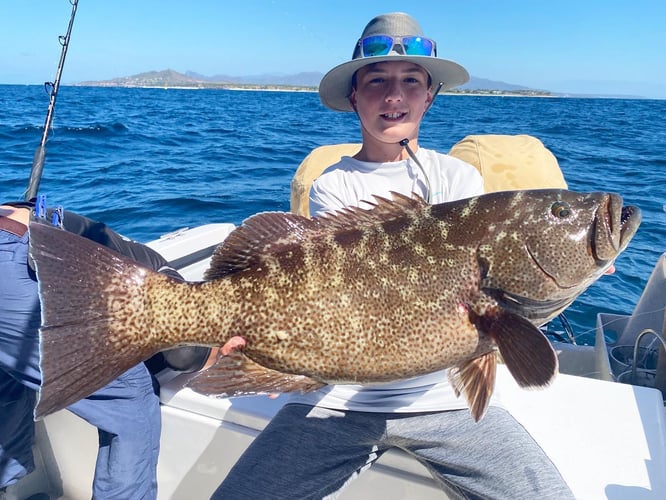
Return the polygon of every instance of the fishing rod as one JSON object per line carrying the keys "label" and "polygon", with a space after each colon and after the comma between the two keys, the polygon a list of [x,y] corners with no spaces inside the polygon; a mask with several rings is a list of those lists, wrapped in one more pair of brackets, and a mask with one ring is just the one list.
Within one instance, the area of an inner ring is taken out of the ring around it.
{"label": "fishing rod", "polygon": [[53,114],[60,83],[61,76],[69,43],[72,28],[77,8],[78,0],[69,0],[72,6],[72,10],[66,35],[58,37],[62,48],[61,54],[54,82],[44,82],[45,90],[50,93],[50,99],[41,140],[40,144],[37,148],[34,155],[29,182],[25,194],[24,199],[28,201],[36,197],[43,169],[46,151],[46,143],[53,118]]}

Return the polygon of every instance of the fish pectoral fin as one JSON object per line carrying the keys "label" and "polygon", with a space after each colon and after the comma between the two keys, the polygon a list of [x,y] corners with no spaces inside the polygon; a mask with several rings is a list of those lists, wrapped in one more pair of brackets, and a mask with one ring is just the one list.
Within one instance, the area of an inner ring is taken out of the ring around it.
{"label": "fish pectoral fin", "polygon": [[470,360],[459,367],[454,367],[449,370],[449,376],[450,382],[455,391],[457,396],[464,393],[474,420],[478,421],[482,418],[486,411],[495,386],[496,368],[496,352],[492,351]]}
{"label": "fish pectoral fin", "polygon": [[242,351],[238,350],[223,356],[211,367],[200,372],[186,384],[189,387],[200,394],[224,397],[259,394],[262,393],[297,392],[309,392],[317,389],[325,385],[306,376],[289,374],[267,368],[251,360]]}
{"label": "fish pectoral fin", "polygon": [[518,385],[524,388],[534,388],[545,387],[551,383],[558,371],[558,358],[550,342],[540,330],[526,319],[511,313],[501,312],[498,319],[492,322],[489,333],[493,338],[506,365]]}

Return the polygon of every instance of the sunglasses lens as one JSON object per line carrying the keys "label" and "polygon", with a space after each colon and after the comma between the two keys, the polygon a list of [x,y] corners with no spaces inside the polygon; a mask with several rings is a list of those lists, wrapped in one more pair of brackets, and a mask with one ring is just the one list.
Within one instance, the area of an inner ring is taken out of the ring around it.
{"label": "sunglasses lens", "polygon": [[381,56],[389,53],[393,45],[393,37],[382,35],[368,36],[362,40],[362,55],[365,57]]}
{"label": "sunglasses lens", "polygon": [[434,43],[430,40],[426,38],[418,37],[403,37],[402,43],[404,48],[405,54],[410,55],[422,55],[426,56],[437,55],[433,53]]}

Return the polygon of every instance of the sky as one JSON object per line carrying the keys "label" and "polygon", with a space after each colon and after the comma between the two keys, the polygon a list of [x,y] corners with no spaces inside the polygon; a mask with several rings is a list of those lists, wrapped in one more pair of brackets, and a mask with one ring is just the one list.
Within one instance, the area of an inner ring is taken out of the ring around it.
{"label": "sky", "polygon": [[[439,56],[463,64],[472,76],[556,92],[635,95],[666,99],[666,0],[422,0],[418,1],[328,0],[79,0],[61,84],[129,76],[148,71],[170,69],[183,73],[191,71],[208,76],[219,75],[242,76],[279,73],[288,74],[313,71],[322,73],[351,58],[352,50],[366,23],[378,14],[404,10],[418,20],[427,36],[437,41]],[[0,0],[0,32],[5,40],[0,51],[0,84],[38,84],[54,80],[61,52],[58,36],[66,34],[72,8],[69,0]]]}

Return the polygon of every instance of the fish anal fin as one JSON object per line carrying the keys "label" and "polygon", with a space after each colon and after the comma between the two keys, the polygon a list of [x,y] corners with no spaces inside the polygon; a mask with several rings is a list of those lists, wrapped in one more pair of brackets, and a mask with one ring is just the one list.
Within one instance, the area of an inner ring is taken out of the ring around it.
{"label": "fish anal fin", "polygon": [[479,421],[483,416],[487,410],[490,399],[494,390],[496,374],[496,352],[492,351],[472,359],[459,366],[449,370],[449,379],[458,397],[463,392],[470,407],[471,413],[475,421]]}
{"label": "fish anal fin", "polygon": [[547,386],[551,383],[558,371],[558,358],[550,342],[539,329],[525,318],[506,312],[500,312],[486,331],[492,336],[507,367],[519,386],[526,388],[538,388]]}
{"label": "fish anal fin", "polygon": [[200,372],[188,382],[187,386],[201,394],[225,397],[260,394],[261,393],[296,392],[309,392],[317,389],[325,385],[306,376],[289,374],[267,368],[251,360],[240,350],[235,350],[229,354],[221,357],[213,366]]}

